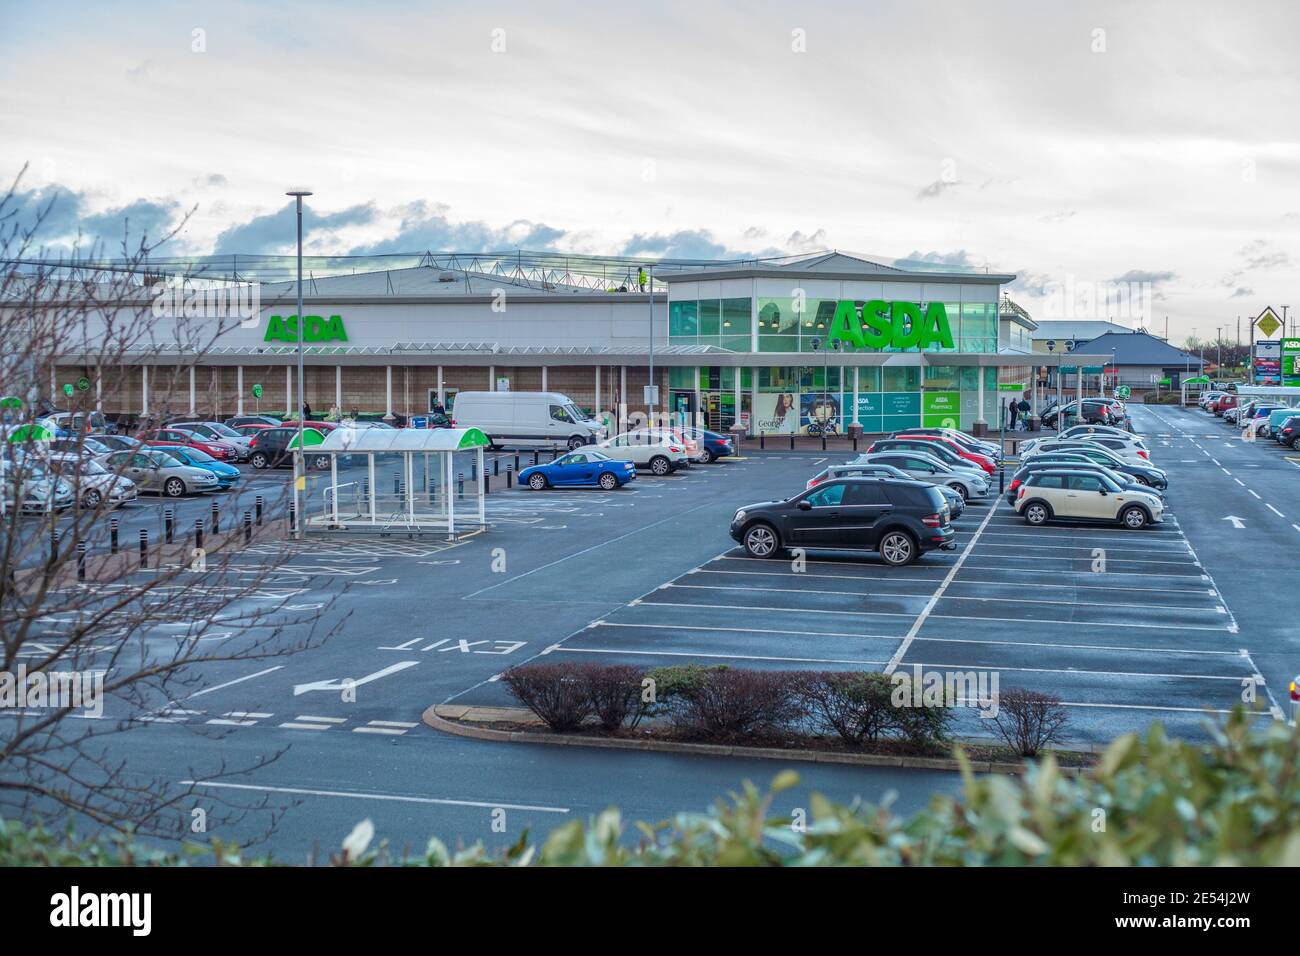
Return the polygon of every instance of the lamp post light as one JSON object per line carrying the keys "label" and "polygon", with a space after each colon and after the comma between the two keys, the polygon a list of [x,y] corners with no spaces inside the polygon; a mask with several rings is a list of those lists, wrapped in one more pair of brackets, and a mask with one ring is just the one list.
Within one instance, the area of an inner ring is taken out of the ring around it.
{"label": "lamp post light", "polygon": [[297,355],[297,387],[296,391],[298,427],[297,444],[294,460],[294,505],[295,527],[290,529],[296,538],[302,538],[303,514],[299,499],[300,484],[305,492],[305,456],[303,444],[304,436],[304,334],[302,266],[303,232],[302,224],[303,198],[312,195],[312,191],[301,187],[293,187],[285,193],[295,198],[297,237],[297,292],[296,297]]}

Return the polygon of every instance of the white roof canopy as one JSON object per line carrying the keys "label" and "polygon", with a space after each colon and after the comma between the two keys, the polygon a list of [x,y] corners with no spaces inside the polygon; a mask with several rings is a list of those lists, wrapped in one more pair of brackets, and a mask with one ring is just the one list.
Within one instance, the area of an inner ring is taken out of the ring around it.
{"label": "white roof canopy", "polygon": [[478,429],[365,428],[361,429],[341,427],[330,432],[321,444],[307,447],[310,454],[329,452],[355,454],[395,452],[451,452],[488,446],[486,436]]}

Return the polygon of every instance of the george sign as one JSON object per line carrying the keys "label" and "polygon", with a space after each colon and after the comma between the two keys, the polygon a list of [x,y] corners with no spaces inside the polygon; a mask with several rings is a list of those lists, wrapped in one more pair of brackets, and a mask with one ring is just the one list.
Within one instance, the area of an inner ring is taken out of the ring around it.
{"label": "george sign", "polygon": [[1116,387],[1115,393],[1116,397],[1123,400],[1127,400],[1131,394],[1130,386],[1126,385],[1121,385]]}
{"label": "george sign", "polygon": [[[343,321],[340,315],[332,315],[327,319],[317,315],[306,315],[303,324],[303,342],[348,341]],[[280,341],[290,343],[298,343],[298,317],[294,315],[283,317],[273,314],[269,319],[264,341]]]}
{"label": "george sign", "polygon": [[1256,327],[1265,337],[1270,338],[1282,327],[1282,323],[1270,307],[1266,307],[1257,318],[1255,323]]}
{"label": "george sign", "polygon": [[87,377],[83,376],[78,379],[76,383],[76,388],[81,391],[88,391],[91,386],[91,382]]}
{"label": "george sign", "polygon": [[955,348],[944,303],[929,302],[923,316],[918,305],[910,302],[871,300],[859,307],[854,300],[839,300],[828,333],[828,341],[839,341],[856,347],[882,349],[888,347],[901,349],[915,347],[924,350],[935,348]]}
{"label": "george sign", "polygon": [[252,393],[254,397],[260,399],[263,393],[263,389],[261,384],[252,384]]}

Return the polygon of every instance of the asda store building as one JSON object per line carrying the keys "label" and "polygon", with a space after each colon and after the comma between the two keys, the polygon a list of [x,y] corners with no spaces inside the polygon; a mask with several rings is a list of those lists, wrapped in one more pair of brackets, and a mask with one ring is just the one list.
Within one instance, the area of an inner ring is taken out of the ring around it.
{"label": "asda store building", "polygon": [[[465,390],[558,391],[596,413],[668,411],[701,418],[714,430],[742,423],[751,434],[843,432],[856,423],[868,434],[919,425],[997,426],[1007,396],[1037,398],[1040,372],[1028,345],[1034,322],[1020,309],[999,301],[1010,274],[926,271],[833,252],[785,259],[714,262],[582,258],[547,253],[424,257],[410,266],[319,274],[309,261],[304,294],[304,389],[314,414],[422,415],[436,401],[454,409],[455,394]],[[68,351],[51,371],[51,392],[62,407],[64,383],[80,382],[75,400],[120,415],[194,414],[220,417],[257,411],[284,412],[294,404],[297,350],[294,282],[260,283],[255,311],[244,321],[226,322],[216,339],[193,355],[175,343],[199,341],[204,308],[182,309],[189,285],[173,277],[170,308],[154,309],[151,341],[133,347],[126,361],[102,367],[94,354]],[[1100,357],[1077,356],[1086,365]]]}

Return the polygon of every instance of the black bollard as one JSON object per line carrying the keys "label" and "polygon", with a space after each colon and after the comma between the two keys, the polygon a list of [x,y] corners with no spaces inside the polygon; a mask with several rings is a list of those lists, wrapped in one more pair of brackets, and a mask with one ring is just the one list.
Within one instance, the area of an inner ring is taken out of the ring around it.
{"label": "black bollard", "polygon": [[59,536],[57,527],[52,527],[50,533],[51,557],[51,562],[57,561],[59,550]]}
{"label": "black bollard", "polygon": [[458,473],[458,497],[463,499],[464,495],[464,473]]}
{"label": "black bollard", "polygon": [[148,568],[148,533],[146,529],[140,529],[139,534],[139,544],[140,568]]}
{"label": "black bollard", "polygon": [[394,491],[394,495],[401,496],[401,478],[395,473],[393,477]]}
{"label": "black bollard", "polygon": [[470,477],[471,481],[477,481],[477,464],[474,460],[471,463],[471,468]]}
{"label": "black bollard", "polygon": [[119,521],[118,516],[114,515],[110,517],[110,554],[117,554],[119,550]]}
{"label": "black bollard", "polygon": [[220,519],[219,505],[214,501],[211,506],[212,528],[212,532],[214,535],[219,533],[219,517]]}
{"label": "black bollard", "polygon": [[289,529],[292,534],[296,529],[296,510],[294,505],[291,501],[289,504],[288,515]]}
{"label": "black bollard", "polygon": [[495,476],[499,475],[499,459],[495,458],[493,460],[493,475]]}
{"label": "black bollard", "polygon": [[174,510],[169,507],[164,509],[164,542],[169,544],[173,542],[174,538]]}
{"label": "black bollard", "polygon": [[511,466],[507,463],[506,476],[506,486],[508,490],[512,487],[513,477],[513,472]]}
{"label": "black bollard", "polygon": [[201,550],[203,549],[204,527],[202,519],[196,519],[195,524],[195,548]]}
{"label": "black bollard", "polygon": [[86,544],[84,540],[79,540],[77,544],[77,577],[80,582],[86,580]]}
{"label": "black bollard", "polygon": [[765,433],[760,431],[760,450],[765,450]]}
{"label": "black bollard", "polygon": [[260,527],[263,523],[264,498],[260,494],[255,497],[255,520],[257,525]]}
{"label": "black bollard", "polygon": [[793,451],[795,450],[795,442],[794,435],[795,434],[791,433],[790,438],[790,450]]}
{"label": "black bollard", "polygon": [[535,449],[534,454],[534,458],[533,465],[536,466],[539,464],[539,451]]}
{"label": "black bollard", "polygon": [[520,469],[520,457],[517,452],[514,457],[514,471],[517,473]]}
{"label": "black bollard", "polygon": [[252,516],[251,511],[245,509],[244,516],[244,540],[246,544],[251,543],[252,537]]}

